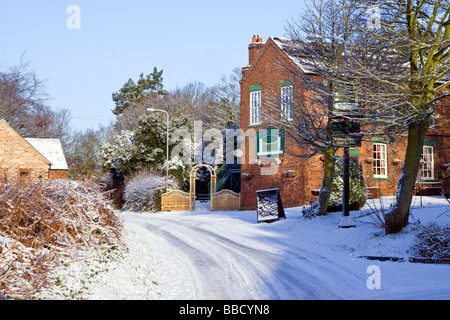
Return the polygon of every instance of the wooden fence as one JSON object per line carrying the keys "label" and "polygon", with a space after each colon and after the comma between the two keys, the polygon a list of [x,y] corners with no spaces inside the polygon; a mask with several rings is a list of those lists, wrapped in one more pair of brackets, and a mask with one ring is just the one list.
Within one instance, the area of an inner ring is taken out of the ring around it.
{"label": "wooden fence", "polygon": [[212,199],[213,197],[213,203],[212,210],[216,211],[239,210],[240,210],[240,193],[237,193],[230,190],[221,190],[221,191],[214,193]]}
{"label": "wooden fence", "polygon": [[178,211],[191,210],[190,193],[184,192],[179,190],[170,191],[170,192],[162,194],[162,211]]}
{"label": "wooden fence", "polygon": [[[191,193],[185,192],[179,190],[175,190],[170,192],[162,194],[162,211],[185,211],[192,210],[193,207],[191,203]],[[221,191],[213,193],[211,210],[214,211],[219,211],[240,210],[240,194],[229,190],[221,190]]]}

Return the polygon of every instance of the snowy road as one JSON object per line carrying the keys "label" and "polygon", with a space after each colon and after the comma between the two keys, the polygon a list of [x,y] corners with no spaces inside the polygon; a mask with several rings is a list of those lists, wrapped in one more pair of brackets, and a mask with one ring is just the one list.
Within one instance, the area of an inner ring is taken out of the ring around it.
{"label": "snowy road", "polygon": [[[109,262],[106,266],[99,264],[96,281],[90,283],[88,299],[154,299],[177,300],[253,300],[348,299],[450,299],[450,265],[436,265],[404,262],[376,261],[367,260],[359,257],[365,255],[407,257],[417,226],[412,223],[403,233],[385,236],[383,230],[373,225],[359,212],[351,212],[357,228],[341,229],[337,227],[341,214],[337,213],[311,219],[303,219],[298,208],[285,209],[287,219],[268,224],[257,224],[256,211],[226,212],[212,212],[200,202],[195,212],[151,213],[120,212],[125,227],[124,238],[128,251],[121,259]],[[438,199],[431,198],[423,201],[426,205],[414,208],[414,215],[416,219],[449,223],[450,217],[442,214],[448,204]],[[369,288],[368,283],[378,278],[380,288]],[[378,275],[373,273],[374,267],[379,271]],[[85,274],[85,269],[81,268],[79,274]]]}
{"label": "snowy road", "polygon": [[352,299],[359,296],[361,289],[367,290],[365,281],[338,263],[297,244],[288,241],[293,238],[284,238],[262,225],[257,225],[245,220],[256,218],[240,212],[241,220],[236,213],[234,219],[224,218],[210,213],[199,215],[161,215],[145,216],[138,214],[127,214],[125,221],[147,230],[146,240],[152,249],[153,258],[165,263],[167,283],[165,297],[179,299]]}
{"label": "snowy road", "polygon": [[[186,267],[187,275],[183,283],[192,287],[192,299],[325,299],[348,298],[355,295],[341,296],[341,290],[334,292],[329,288],[337,287],[335,283],[336,275],[347,271],[321,256],[317,256],[313,253],[300,249],[290,251],[288,247],[281,243],[277,245],[266,245],[257,239],[244,239],[239,232],[239,228],[230,228],[227,233],[216,225],[205,223],[198,224],[195,220],[187,219],[182,220],[166,218],[150,219],[144,223],[145,228],[151,232],[152,236],[159,238],[161,248],[165,248],[170,255],[174,254],[182,257],[178,262]],[[353,279],[354,283],[346,283],[349,289],[358,285],[357,279]],[[347,279],[353,275],[345,274]]]}

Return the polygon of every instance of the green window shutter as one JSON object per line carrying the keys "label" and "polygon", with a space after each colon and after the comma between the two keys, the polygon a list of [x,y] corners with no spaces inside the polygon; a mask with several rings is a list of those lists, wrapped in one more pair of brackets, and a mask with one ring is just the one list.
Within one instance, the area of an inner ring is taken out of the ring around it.
{"label": "green window shutter", "polygon": [[280,151],[281,151],[280,155],[284,155],[285,153],[285,131],[284,129],[280,129],[279,132],[280,138],[281,136],[280,147]]}
{"label": "green window shutter", "polygon": [[259,135],[259,131],[257,131],[256,134],[256,158],[258,155],[260,150]]}
{"label": "green window shutter", "polygon": [[255,86],[250,86],[250,92],[262,91],[261,90],[262,86],[260,85],[253,85]]}
{"label": "green window shutter", "polygon": [[424,143],[424,145],[428,146],[432,146],[435,147],[436,145],[436,140],[425,140]]}

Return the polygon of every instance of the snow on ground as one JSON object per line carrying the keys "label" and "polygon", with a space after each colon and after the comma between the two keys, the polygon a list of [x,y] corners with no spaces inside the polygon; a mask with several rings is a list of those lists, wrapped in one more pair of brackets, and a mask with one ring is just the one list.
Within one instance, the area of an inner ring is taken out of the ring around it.
{"label": "snow on ground", "polygon": [[[411,224],[398,234],[387,235],[364,213],[368,206],[381,206],[378,199],[372,200],[360,211],[349,212],[357,228],[339,229],[340,211],[312,219],[302,218],[301,208],[285,208],[286,218],[272,223],[257,223],[256,211],[232,211],[210,212],[207,204],[198,203],[196,212],[144,213],[120,212],[125,227],[124,238],[128,250],[112,250],[111,254],[100,259],[88,259],[62,266],[58,272],[64,283],[46,298],[123,299],[246,299],[281,299],[286,300],[309,299],[450,299],[450,265],[368,260],[360,256],[380,256],[406,258],[412,256],[411,245],[420,223],[435,222],[445,224],[450,222],[450,205],[441,197],[422,197],[414,197]],[[388,206],[393,199],[383,197],[383,205]],[[379,284],[381,289],[373,288],[373,284]]]}

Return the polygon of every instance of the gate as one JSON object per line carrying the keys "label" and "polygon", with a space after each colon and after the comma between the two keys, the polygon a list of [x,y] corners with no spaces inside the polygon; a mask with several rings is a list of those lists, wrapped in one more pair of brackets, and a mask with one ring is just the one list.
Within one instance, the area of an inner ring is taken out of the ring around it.
{"label": "gate", "polygon": [[204,164],[200,164],[193,167],[190,174],[190,193],[177,190],[171,191],[162,195],[162,211],[180,211],[195,210],[195,201],[196,197],[195,190],[196,176],[197,172],[200,167],[206,167],[209,171],[211,176],[210,187],[210,211],[229,210],[240,210],[240,193],[234,192],[230,190],[222,190],[218,192],[215,192],[216,188],[216,175],[214,170],[211,166]]}
{"label": "gate", "polygon": [[162,194],[162,211],[179,211],[190,210],[190,194],[186,192],[184,192],[180,190],[175,190],[167,193]]}
{"label": "gate", "polygon": [[230,210],[240,210],[240,193],[237,193],[230,190],[222,190],[214,193],[214,196],[211,201],[214,201],[214,205],[211,207],[215,208],[210,210],[213,210],[219,211],[221,210],[225,211]]}
{"label": "gate", "polygon": [[197,172],[200,167],[206,167],[210,173],[210,203],[211,207],[210,208],[212,212],[214,209],[214,197],[213,195],[216,189],[216,175],[214,170],[210,165],[202,164],[198,164],[193,167],[190,174],[190,210],[195,210],[195,202],[196,196],[195,192],[196,186],[196,176]]}

